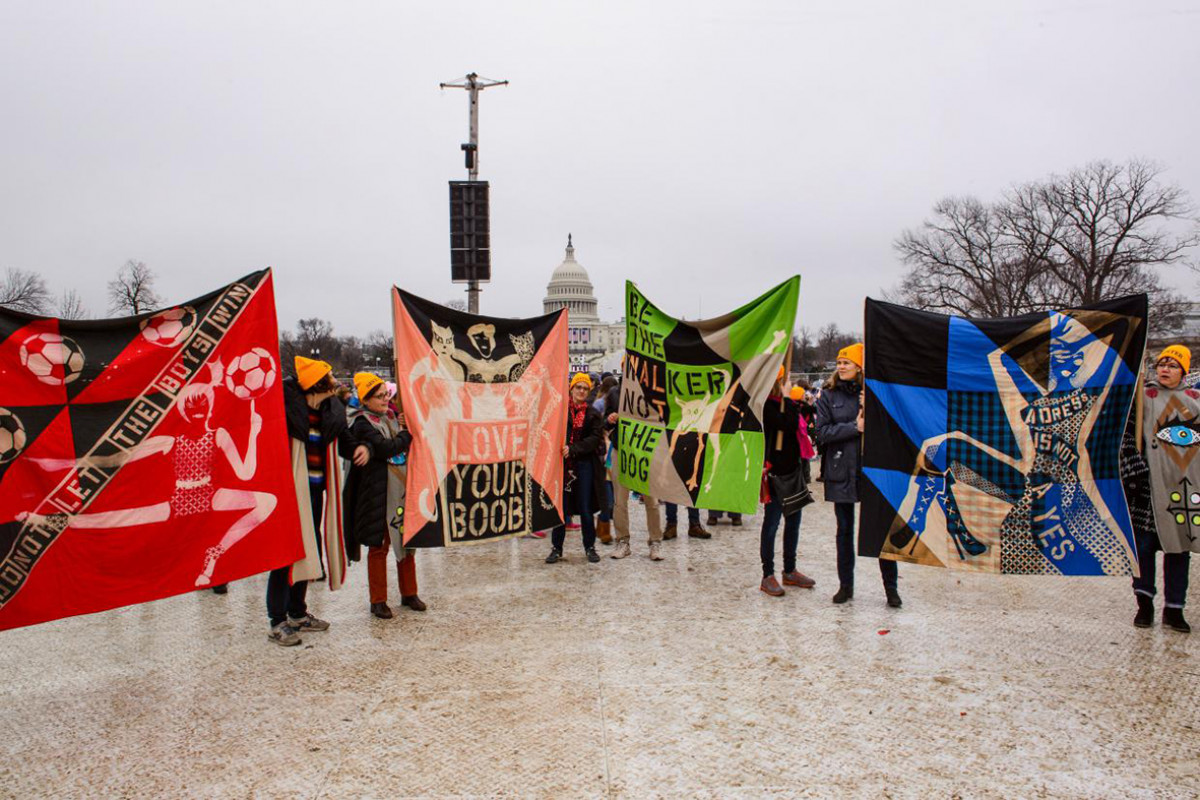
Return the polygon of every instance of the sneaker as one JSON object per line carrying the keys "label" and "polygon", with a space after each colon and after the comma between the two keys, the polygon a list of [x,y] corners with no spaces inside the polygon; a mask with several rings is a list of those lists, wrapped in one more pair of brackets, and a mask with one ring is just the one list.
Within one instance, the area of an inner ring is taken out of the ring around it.
{"label": "sneaker", "polygon": [[556,549],[552,549],[551,553],[546,557],[545,562],[547,564],[553,564],[558,562],[562,557],[562,552]]}
{"label": "sneaker", "polygon": [[[594,548],[587,548],[585,551],[587,559],[589,563],[597,563],[600,561],[600,557]],[[627,543],[625,547],[628,547]]]}
{"label": "sneaker", "polygon": [[793,586],[801,588],[813,588],[815,585],[815,580],[794,569],[793,571],[783,573],[782,580],[783,585],[788,586]]}
{"label": "sneaker", "polygon": [[423,612],[427,610],[427,605],[416,595],[411,595],[407,596],[403,596],[401,603],[403,606],[407,607],[416,612]]}
{"label": "sneaker", "polygon": [[677,538],[677,527],[676,523],[670,523],[663,529],[663,540],[669,540]]}
{"label": "sneaker", "polygon": [[392,619],[394,615],[389,606],[385,603],[372,603],[370,606],[370,611],[373,616],[382,619]]}
{"label": "sneaker", "polygon": [[735,527],[739,527],[743,526],[742,515],[740,514],[730,514],[730,524]]}
{"label": "sneaker", "polygon": [[853,598],[853,588],[842,586],[834,596],[831,601],[835,604],[843,604]]}
{"label": "sneaker", "polygon": [[1142,594],[1135,594],[1138,606],[1138,610],[1134,620],[1134,626],[1141,628],[1147,628],[1152,627],[1154,620],[1154,605],[1153,598]]}
{"label": "sneaker", "polygon": [[544,539],[547,533],[543,530],[538,531],[533,531],[530,535],[535,538]]}
{"label": "sneaker", "polygon": [[711,538],[712,534],[706,530],[699,524],[689,525],[688,536],[692,538],[707,539]]}
{"label": "sneaker", "polygon": [[655,561],[659,561],[664,560],[661,551],[661,543],[656,541],[654,542],[650,542],[649,547],[649,559]]}
{"label": "sneaker", "polygon": [[780,585],[774,575],[763,578],[759,589],[771,596],[779,597],[784,595],[785,591]]}
{"label": "sneaker", "polygon": [[578,522],[571,521],[573,522],[569,522],[564,526],[568,530],[580,530],[582,525]]}
{"label": "sneaker", "polygon": [[900,608],[902,605],[902,601],[896,588],[885,587],[885,592],[888,606],[894,608]]}
{"label": "sneaker", "polygon": [[616,542],[613,552],[609,555],[612,559],[622,559],[631,555],[631,549],[628,539],[621,539]]}
{"label": "sneaker", "polygon": [[268,639],[272,642],[281,646],[295,646],[301,644],[302,641],[297,631],[286,622],[273,626],[268,634]]}
{"label": "sneaker", "polygon": [[287,619],[287,624],[298,631],[303,632],[317,632],[326,631],[329,627],[329,623],[319,619],[311,614],[306,614],[304,618],[296,619],[289,617]]}
{"label": "sneaker", "polygon": [[1164,607],[1162,620],[1164,626],[1176,631],[1183,633],[1190,633],[1191,628],[1183,616],[1183,608],[1177,608]]}

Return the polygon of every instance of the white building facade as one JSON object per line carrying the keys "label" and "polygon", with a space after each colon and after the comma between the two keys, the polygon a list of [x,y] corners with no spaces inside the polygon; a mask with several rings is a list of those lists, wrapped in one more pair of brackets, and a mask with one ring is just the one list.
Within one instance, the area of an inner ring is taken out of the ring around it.
{"label": "white building facade", "polygon": [[600,320],[594,288],[585,268],[575,260],[572,238],[569,234],[564,261],[553,271],[543,302],[543,313],[547,314],[565,308],[568,313],[568,342],[571,371],[601,372],[618,371],[625,344],[625,322],[606,323]]}

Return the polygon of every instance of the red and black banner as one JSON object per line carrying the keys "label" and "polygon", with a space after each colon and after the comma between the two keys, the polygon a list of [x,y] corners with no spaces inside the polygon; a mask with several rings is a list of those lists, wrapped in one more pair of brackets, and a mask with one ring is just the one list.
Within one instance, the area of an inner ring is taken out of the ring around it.
{"label": "red and black banner", "polygon": [[277,327],[270,270],[263,270],[189,303],[138,317],[101,321],[71,321],[29,316],[0,308],[0,630],[153,600],[244,577],[295,562],[303,555],[281,390]]}

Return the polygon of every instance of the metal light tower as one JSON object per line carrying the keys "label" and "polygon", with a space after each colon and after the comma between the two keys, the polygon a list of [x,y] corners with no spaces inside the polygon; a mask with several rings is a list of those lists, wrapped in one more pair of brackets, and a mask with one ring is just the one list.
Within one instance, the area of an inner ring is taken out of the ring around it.
{"label": "metal light tower", "polygon": [[[462,88],[468,91],[469,99],[469,141],[461,146],[465,154],[465,164],[469,174],[468,180],[474,182],[478,177],[478,95],[481,90],[494,86],[508,85],[508,81],[499,81],[482,78],[472,72],[462,79],[441,83],[439,88]],[[468,309],[470,313],[478,313],[479,283],[478,278],[471,278],[468,282]]]}

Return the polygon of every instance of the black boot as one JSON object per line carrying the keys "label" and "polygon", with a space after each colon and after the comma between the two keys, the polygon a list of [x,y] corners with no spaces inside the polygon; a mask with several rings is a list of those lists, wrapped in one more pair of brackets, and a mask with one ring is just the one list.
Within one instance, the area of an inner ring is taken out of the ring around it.
{"label": "black boot", "polygon": [[842,604],[853,598],[853,589],[842,585],[832,599],[833,604]]}
{"label": "black boot", "polygon": [[1184,618],[1182,608],[1175,608],[1165,607],[1163,610],[1163,624],[1172,629],[1184,633],[1190,633],[1191,627]]}
{"label": "black boot", "polygon": [[1135,627],[1142,628],[1147,628],[1152,627],[1154,618],[1154,605],[1152,597],[1140,593],[1135,595],[1138,606],[1138,610],[1134,620]]}
{"label": "black boot", "polygon": [[885,592],[888,606],[894,608],[900,608],[902,605],[902,601],[897,589],[893,587],[885,587]]}

